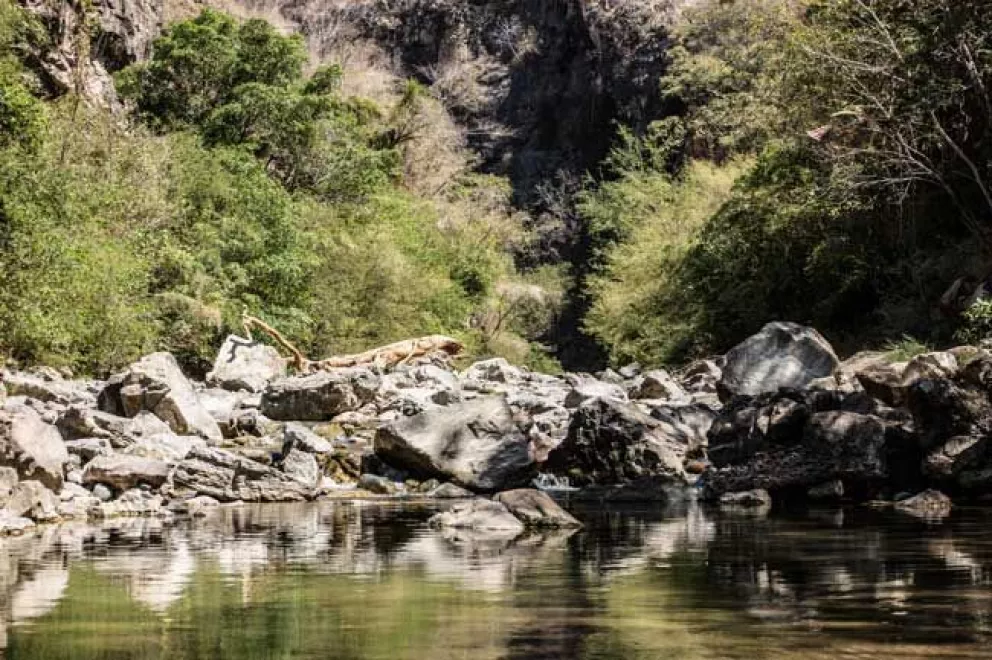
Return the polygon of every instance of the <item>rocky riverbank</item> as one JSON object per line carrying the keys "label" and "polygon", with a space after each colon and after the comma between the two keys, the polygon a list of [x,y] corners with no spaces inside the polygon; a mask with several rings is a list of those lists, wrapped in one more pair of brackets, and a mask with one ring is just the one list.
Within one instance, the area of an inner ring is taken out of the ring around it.
{"label": "rocky riverbank", "polygon": [[697,496],[738,508],[813,502],[881,502],[924,515],[942,515],[954,499],[983,499],[992,493],[992,354],[975,346],[921,355],[901,364],[880,353],[864,353],[842,362],[815,329],[775,322],[719,359],[698,362],[675,374],[633,366],[597,374],[543,375],[490,359],[457,372],[444,355],[431,356],[388,370],[358,367],[291,376],[275,349],[230,336],[205,383],[189,381],[170,354],[151,354],[105,382],[73,380],[51,369],[3,372],[0,405],[0,530],[16,534],[37,524],[77,518],[198,515],[222,503],[295,501],[347,497],[477,499],[437,517],[435,525],[513,533],[523,526],[570,526],[579,524],[533,486],[548,486],[579,498],[662,501]]}

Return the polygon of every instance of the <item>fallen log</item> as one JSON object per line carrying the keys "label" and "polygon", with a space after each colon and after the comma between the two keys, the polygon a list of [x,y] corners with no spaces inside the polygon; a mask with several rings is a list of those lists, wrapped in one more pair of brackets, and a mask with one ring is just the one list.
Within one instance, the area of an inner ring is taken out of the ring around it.
{"label": "fallen log", "polygon": [[257,329],[269,336],[281,347],[293,356],[286,359],[299,373],[311,373],[328,369],[371,365],[383,369],[402,365],[415,358],[441,352],[453,357],[464,349],[463,344],[456,339],[442,335],[434,335],[400,341],[356,354],[333,356],[320,360],[310,360],[277,330],[258,318],[243,313],[242,320],[246,338],[253,339],[252,330]]}

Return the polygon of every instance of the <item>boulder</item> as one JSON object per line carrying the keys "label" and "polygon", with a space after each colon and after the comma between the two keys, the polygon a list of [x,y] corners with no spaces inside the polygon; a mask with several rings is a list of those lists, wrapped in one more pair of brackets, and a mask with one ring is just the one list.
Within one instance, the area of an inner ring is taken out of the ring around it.
{"label": "boulder", "polygon": [[17,536],[33,529],[36,525],[32,520],[20,516],[16,516],[5,510],[0,510],[0,537],[5,536]]}
{"label": "boulder", "polygon": [[142,437],[133,444],[123,450],[122,454],[154,459],[171,463],[184,459],[194,448],[206,446],[206,441],[196,436],[178,436],[170,432]]}
{"label": "boulder", "polygon": [[475,491],[490,492],[526,483],[535,473],[535,464],[530,454],[528,440],[516,426],[511,410],[503,397],[496,396],[481,398],[427,411],[414,416],[398,420],[379,429],[374,440],[375,454],[392,466],[408,471],[418,478],[437,478],[451,481]]}
{"label": "boulder", "polygon": [[8,513],[15,517],[26,517],[36,522],[51,522],[59,519],[59,499],[57,495],[37,480],[20,481],[13,490],[5,508]]}
{"label": "boulder", "polygon": [[109,441],[104,438],[80,438],[80,439],[64,441],[67,450],[70,455],[79,457],[82,462],[87,462],[100,455],[108,455],[113,453],[113,449]]}
{"label": "boulder", "polygon": [[564,407],[574,409],[586,402],[596,399],[605,399],[624,402],[628,400],[626,391],[619,385],[589,378],[581,378],[576,381],[564,400]]}
{"label": "boulder", "polygon": [[573,485],[579,487],[602,486],[611,487],[636,482],[638,491],[653,492],[656,498],[665,499],[668,487],[683,487],[689,482],[682,463],[688,448],[679,435],[669,436],[665,424],[643,413],[632,405],[609,399],[594,399],[577,410],[573,416],[566,440],[549,454],[544,470],[556,475],[568,477]]}
{"label": "boulder", "polygon": [[720,496],[719,501],[720,506],[746,508],[765,508],[770,507],[772,503],[772,499],[768,491],[761,489],[756,490],[726,493]]}
{"label": "boulder", "polygon": [[895,503],[894,508],[898,511],[922,518],[942,518],[951,515],[952,503],[949,497],[937,490],[929,489],[909,498]]}
{"label": "boulder", "polygon": [[520,381],[523,377],[521,370],[513,366],[504,358],[496,358],[475,363],[462,372],[461,377],[462,381],[488,382],[501,383],[505,384]]}
{"label": "boulder", "polygon": [[817,502],[831,502],[843,499],[845,493],[844,482],[838,479],[835,479],[809,488],[807,492],[807,498],[812,501]]}
{"label": "boulder", "polygon": [[697,458],[703,456],[708,445],[708,435],[717,417],[717,413],[707,406],[698,404],[687,405],[665,405],[652,407],[650,416],[660,423],[660,428],[664,435],[680,445],[684,444],[686,448],[686,455],[691,458]]}
{"label": "boulder", "polygon": [[509,511],[507,507],[499,502],[479,498],[467,502],[456,504],[449,510],[437,514],[430,518],[428,522],[432,527],[462,529],[480,532],[494,532],[501,535],[516,536],[522,533],[525,529],[523,523]]}
{"label": "boulder", "polygon": [[168,517],[172,515],[170,511],[164,507],[164,501],[162,496],[135,488],[125,491],[118,499],[93,505],[89,511],[89,515],[94,518],[135,517]]}
{"label": "boulder", "polygon": [[528,527],[543,528],[558,528],[581,527],[581,523],[561,507],[547,494],[533,489],[519,489],[501,492],[494,499],[505,506],[511,513]]}
{"label": "boulder", "polygon": [[628,391],[630,398],[641,400],[660,400],[676,402],[689,402],[689,395],[665,370],[652,370],[635,379]]}
{"label": "boulder", "polygon": [[274,381],[264,391],[261,402],[261,412],[270,419],[282,421],[327,421],[342,413],[357,410],[366,404],[375,401],[380,379],[367,368],[343,368],[323,371],[310,375],[285,378]]}
{"label": "boulder", "polygon": [[839,367],[839,361],[830,344],[814,329],[796,324],[776,322],[768,324],[759,332],[727,352],[718,387],[722,399],[726,400],[735,395],[755,396],[767,392],[773,392],[782,388],[803,389],[816,379],[830,376]]}
{"label": "boulder", "polygon": [[16,470],[8,467],[0,467],[0,510],[5,506],[19,481],[19,478]]}
{"label": "boulder", "polygon": [[225,340],[215,360],[212,371],[207,375],[207,383],[231,391],[246,390],[250,392],[262,392],[271,381],[286,376],[287,368],[286,360],[273,347],[230,334]]}
{"label": "boulder", "polygon": [[49,403],[64,405],[76,404],[91,405],[95,404],[95,397],[88,391],[85,383],[66,381],[56,374],[51,375],[47,378],[41,375],[17,372],[4,372],[2,378],[8,396],[23,396]]}
{"label": "boulder", "polygon": [[103,484],[111,486],[119,491],[131,489],[143,483],[156,489],[161,487],[169,477],[171,470],[169,463],[158,459],[119,454],[104,456],[99,456],[95,458],[86,465],[83,472],[83,484]]}
{"label": "boulder", "polygon": [[60,490],[64,479],[64,467],[69,459],[69,455],[59,433],[55,427],[43,421],[37,412],[25,406],[17,406],[13,409],[0,410],[0,465],[16,468],[21,478],[38,480],[52,490]]}
{"label": "boulder", "polygon": [[259,502],[298,501],[312,498],[313,490],[279,470],[225,450],[209,448],[193,448],[188,457],[178,464],[172,474],[173,488],[185,489],[226,502],[239,500]]}
{"label": "boulder", "polygon": [[287,453],[293,449],[313,454],[323,455],[332,453],[336,450],[332,443],[301,424],[293,423],[287,423],[284,428],[283,435],[283,453]]}
{"label": "boulder", "polygon": [[680,384],[687,392],[701,394],[712,394],[717,392],[717,385],[722,375],[722,368],[714,360],[699,360],[692,363],[683,370],[680,375]]}
{"label": "boulder", "polygon": [[399,490],[396,483],[389,479],[383,476],[365,473],[361,475],[356,486],[361,490],[376,494],[387,495],[395,495]]}
{"label": "boulder", "polygon": [[988,453],[988,438],[983,436],[965,436],[953,437],[934,448],[925,456],[922,469],[924,475],[937,481],[950,480],[966,470],[982,466]]}
{"label": "boulder", "polygon": [[297,449],[291,449],[282,459],[282,471],[287,475],[301,484],[309,490],[316,489],[322,476],[320,468],[314,455]]}
{"label": "boulder", "polygon": [[107,439],[113,448],[122,449],[133,444],[142,437],[172,432],[170,426],[148,411],[142,411],[131,418],[124,417],[80,406],[70,406],[62,414],[55,424],[66,441],[93,438]]}
{"label": "boulder", "polygon": [[443,483],[427,492],[427,497],[438,499],[465,499],[475,497],[472,492],[451,483]]}
{"label": "boulder", "polygon": [[174,433],[181,435],[198,435],[211,442],[218,443],[222,440],[221,430],[209,411],[202,405],[192,385],[182,373],[174,357],[168,353],[157,353],[146,356],[132,365],[125,371],[112,377],[98,397],[100,410],[119,416],[133,417],[143,410],[150,412],[167,424]]}

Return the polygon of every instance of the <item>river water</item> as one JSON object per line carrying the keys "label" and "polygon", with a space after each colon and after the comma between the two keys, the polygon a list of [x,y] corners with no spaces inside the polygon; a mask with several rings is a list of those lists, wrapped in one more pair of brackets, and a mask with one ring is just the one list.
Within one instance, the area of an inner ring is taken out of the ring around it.
{"label": "river water", "polygon": [[221,509],[208,518],[169,526],[142,519],[44,528],[33,536],[0,540],[0,655],[8,658],[147,659],[498,659],[803,658],[992,658],[992,511],[960,510],[944,523],[927,523],[897,514],[855,509],[772,516],[718,514],[689,504],[673,508],[571,508],[587,527],[573,534],[534,535],[511,541],[452,536],[426,527],[433,505],[329,502],[304,505],[265,505]]}

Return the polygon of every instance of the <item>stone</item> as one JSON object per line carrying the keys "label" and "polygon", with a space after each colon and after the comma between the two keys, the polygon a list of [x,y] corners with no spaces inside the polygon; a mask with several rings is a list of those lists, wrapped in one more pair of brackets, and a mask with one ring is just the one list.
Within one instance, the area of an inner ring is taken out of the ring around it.
{"label": "stone", "polygon": [[520,369],[513,366],[504,358],[495,358],[475,363],[462,372],[461,376],[462,380],[499,383],[513,383],[522,380],[523,374]]}
{"label": "stone", "polygon": [[650,416],[659,422],[662,433],[668,438],[686,446],[686,455],[691,458],[697,458],[705,454],[708,443],[708,434],[718,416],[709,406],[696,404],[687,405],[665,405],[652,407]]}
{"label": "stone", "polygon": [[113,491],[104,484],[98,483],[93,486],[92,491],[93,495],[99,500],[104,502],[109,501],[113,498]]}
{"label": "stone", "polygon": [[763,508],[770,507],[772,503],[772,499],[767,490],[761,489],[754,490],[726,493],[720,496],[719,501],[720,506],[747,508]]}
{"label": "stone", "polygon": [[582,527],[581,523],[561,507],[546,493],[533,489],[519,489],[501,492],[493,499],[504,505],[511,513],[528,527],[541,528],[559,528]]}
{"label": "stone", "polygon": [[134,443],[141,437],[173,432],[168,425],[148,411],[141,411],[132,418],[124,417],[80,406],[69,406],[57,420],[56,425],[63,438],[67,441],[94,438],[106,439],[114,449],[122,449]]}
{"label": "stone", "polygon": [[707,393],[711,394],[717,392],[717,384],[722,376],[722,370],[714,360],[699,360],[687,366],[680,374],[680,385],[689,393]]}
{"label": "stone", "polygon": [[287,475],[310,490],[316,489],[322,476],[320,468],[314,455],[297,449],[291,449],[282,459],[282,471]]}
{"label": "stone", "polygon": [[238,419],[242,411],[240,407],[244,393],[212,387],[199,391],[197,395],[200,402],[213,418],[218,425],[223,436],[230,439],[237,438],[239,434]]}
{"label": "stone", "polygon": [[127,490],[143,484],[156,488],[161,487],[169,477],[171,470],[170,464],[162,460],[122,454],[96,457],[85,466],[83,473],[83,483],[91,485],[104,484],[118,490]]}
{"label": "stone", "polygon": [[0,510],[4,507],[9,500],[13,492],[19,481],[19,478],[16,470],[9,467],[0,467]]}
{"label": "stone", "polygon": [[161,495],[150,493],[136,488],[125,491],[118,499],[107,502],[101,502],[91,507],[88,514],[94,518],[135,517],[168,517],[172,514],[163,506],[164,501]]}
{"label": "stone", "polygon": [[688,393],[664,370],[652,370],[637,378],[628,391],[630,398],[638,400],[660,400],[676,402],[687,402],[690,398]]}
{"label": "stone", "polygon": [[0,536],[19,536],[33,529],[36,525],[34,521],[24,517],[16,516],[5,510],[0,510]]}
{"label": "stone", "polygon": [[22,479],[33,479],[39,481],[52,490],[60,490],[64,479],[64,466],[69,460],[69,455],[59,433],[55,427],[43,421],[37,412],[25,406],[18,406],[12,409],[0,410],[0,465],[15,468]]}
{"label": "stone", "polygon": [[937,490],[929,489],[907,499],[895,503],[894,508],[898,511],[919,517],[929,519],[946,517],[950,515],[952,507],[952,503],[949,497]]}
{"label": "stone", "polygon": [[270,384],[263,393],[261,404],[261,412],[270,419],[282,421],[327,421],[342,413],[359,409],[366,404],[375,400],[381,380],[367,368],[344,368],[323,371],[310,375],[279,379]]}
{"label": "stone", "polygon": [[564,400],[564,407],[573,409],[577,408],[586,402],[596,399],[606,399],[624,402],[628,400],[627,393],[621,386],[589,378],[583,378],[576,381]]}
{"label": "stone", "polygon": [[232,391],[245,390],[251,392],[262,392],[271,381],[285,377],[287,372],[287,362],[274,347],[233,335],[229,335],[225,340],[214,362],[212,371],[207,375],[207,383]]}
{"label": "stone", "polygon": [[82,438],[74,440],[68,440],[64,443],[67,450],[70,455],[79,457],[83,462],[87,462],[100,455],[108,455],[114,452],[109,440],[102,438]]}
{"label": "stone", "polygon": [[57,495],[38,481],[28,480],[19,482],[14,488],[5,508],[13,517],[26,517],[37,522],[51,522],[59,519],[59,499]]}
{"label": "stone", "polygon": [[721,399],[726,400],[735,395],[755,396],[767,392],[774,392],[782,388],[803,389],[813,380],[832,375],[839,365],[839,361],[830,344],[814,329],[792,323],[773,322],[768,324],[760,331],[732,349],[725,355],[721,378],[718,384]]}
{"label": "stone", "polygon": [[178,436],[170,432],[140,437],[136,442],[123,450],[123,454],[160,460],[169,463],[174,463],[183,459],[195,448],[208,446],[202,438],[195,436]]}
{"label": "stone", "polygon": [[517,427],[511,410],[503,397],[489,396],[423,412],[414,416],[398,420],[379,429],[375,436],[374,447],[377,456],[394,467],[409,471],[413,476],[423,479],[434,477],[452,482],[478,492],[491,492],[527,483],[535,472],[535,464],[529,450],[529,442]]}
{"label": "stone", "polygon": [[313,454],[331,454],[336,450],[332,443],[301,424],[293,423],[287,423],[283,432],[283,452],[287,453],[290,449],[294,449]]}
{"label": "stone", "polygon": [[53,403],[62,405],[81,404],[92,406],[95,402],[95,397],[88,391],[84,383],[65,381],[58,375],[47,378],[38,375],[18,372],[4,372],[2,376],[8,395],[13,396],[23,396],[47,403]]}
{"label": "stone", "polygon": [[844,482],[838,479],[834,479],[812,487],[807,490],[807,498],[812,501],[821,502],[831,502],[843,499],[845,493]]}
{"label": "stone", "polygon": [[950,480],[966,470],[981,466],[987,454],[988,442],[987,438],[983,436],[956,436],[931,450],[924,458],[922,467],[923,475],[936,480]]}
{"label": "stone", "polygon": [[430,518],[428,522],[431,527],[465,529],[480,532],[495,532],[515,536],[524,532],[524,524],[508,510],[506,506],[499,502],[479,498],[467,502],[455,504],[451,509],[437,514]]}
{"label": "stone", "polygon": [[169,504],[169,510],[180,515],[187,515],[194,518],[205,517],[210,511],[218,508],[221,504],[216,499],[202,495],[183,500],[175,500]]}
{"label": "stone", "polygon": [[112,377],[99,395],[99,408],[105,412],[124,417],[134,417],[142,410],[150,412],[167,424],[173,432],[179,435],[197,435],[213,443],[219,443],[222,439],[221,430],[211,414],[201,403],[192,385],[182,373],[174,357],[168,353],[154,353],[129,366],[127,370]]}
{"label": "stone", "polygon": [[475,497],[472,492],[451,483],[445,483],[440,485],[427,492],[427,497],[438,499],[465,499]]}
{"label": "stone", "polygon": [[357,485],[358,488],[375,494],[388,495],[395,495],[399,490],[396,483],[385,477],[366,473],[359,478]]}
{"label": "stone", "polygon": [[209,447],[193,449],[187,458],[177,464],[172,474],[172,483],[174,487],[188,490],[226,502],[241,500],[255,502],[301,501],[311,498],[314,494],[313,490],[279,470],[226,450]]}

